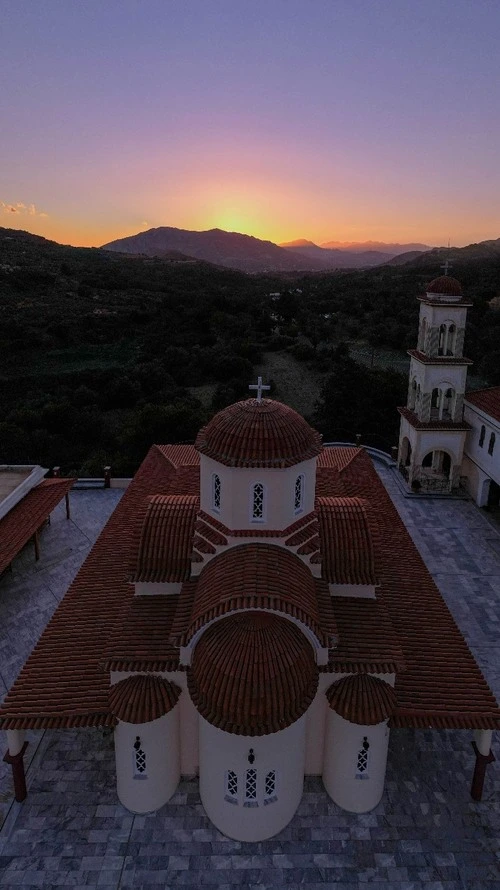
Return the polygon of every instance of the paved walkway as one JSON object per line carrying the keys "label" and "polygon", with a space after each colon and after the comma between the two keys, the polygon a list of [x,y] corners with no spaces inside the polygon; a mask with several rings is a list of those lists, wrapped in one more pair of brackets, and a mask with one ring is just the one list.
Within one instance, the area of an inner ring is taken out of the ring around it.
{"label": "paved walkway", "polygon": [[[154,890],[182,885],[194,886],[275,888],[284,883],[289,888],[352,890],[368,887],[387,890],[500,890],[500,769],[498,763],[489,767],[483,802],[474,804],[469,795],[473,758],[469,733],[392,730],[385,795],[374,812],[359,816],[344,813],[328,799],[319,779],[307,778],[301,806],[291,824],[275,838],[253,845],[225,839],[209,822],[200,804],[197,781],[183,781],[173,799],[156,814],[134,817],[116,802],[112,737],[98,730],[32,732],[28,798],[22,805],[12,802],[9,775],[4,776],[5,821],[0,831],[0,887],[47,888],[61,887]],[[470,502],[404,499],[388,468],[378,470],[494,691],[500,698],[500,657],[498,653],[500,614],[500,536]],[[0,583],[1,662],[3,683],[9,685],[121,492],[78,492],[72,495],[74,521],[66,526],[62,514],[42,536],[42,561],[33,567],[31,553],[23,554],[12,575]]]}

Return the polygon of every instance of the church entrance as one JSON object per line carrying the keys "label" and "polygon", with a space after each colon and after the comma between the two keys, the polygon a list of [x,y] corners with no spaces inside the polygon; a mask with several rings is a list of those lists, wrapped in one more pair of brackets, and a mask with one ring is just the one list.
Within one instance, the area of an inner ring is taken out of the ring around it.
{"label": "church entrance", "polygon": [[500,513],[500,486],[494,480],[490,480],[489,485],[487,502],[487,506],[491,509],[498,510]]}

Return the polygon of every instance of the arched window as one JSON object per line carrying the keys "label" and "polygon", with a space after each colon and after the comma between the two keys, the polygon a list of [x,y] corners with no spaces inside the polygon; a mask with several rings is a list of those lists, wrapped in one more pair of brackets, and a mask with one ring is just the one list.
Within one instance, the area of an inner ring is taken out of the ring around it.
{"label": "arched window", "polygon": [[370,745],[367,737],[365,736],[357,755],[357,761],[356,778],[364,779],[368,777],[369,755],[369,751]]}
{"label": "arched window", "polygon": [[267,805],[277,800],[276,783],[276,771],[272,770],[267,773],[265,777],[264,794],[264,805]]}
{"label": "arched window", "polygon": [[225,800],[230,803],[237,804],[238,800],[238,778],[236,772],[232,770],[228,770],[225,777]]}
{"label": "arched window", "polygon": [[212,509],[216,512],[220,512],[221,502],[221,481],[219,476],[215,472],[212,476]]}
{"label": "arched window", "polygon": [[246,771],[245,788],[245,799],[244,806],[258,806],[257,797],[257,770],[253,768]]}
{"label": "arched window", "polygon": [[303,510],[304,490],[304,475],[300,474],[296,479],[295,483],[294,498],[294,509],[295,515]]}
{"label": "arched window", "polygon": [[448,329],[446,355],[453,356],[455,352],[456,332],[456,328],[454,324],[451,324]]}
{"label": "arched window", "polygon": [[257,521],[263,521],[264,517],[264,485],[260,482],[254,484],[252,490],[252,520]]}
{"label": "arched window", "polygon": [[446,329],[446,324],[441,324],[439,328],[438,352],[438,355],[443,355],[445,347]]}
{"label": "arched window", "polygon": [[452,416],[453,401],[455,393],[452,388],[448,388],[445,392],[444,395],[442,407],[442,417],[449,420]]}
{"label": "arched window", "polygon": [[495,433],[491,433],[489,441],[488,449],[488,453],[489,455],[493,455],[494,448],[495,444]]}
{"label": "arched window", "polygon": [[137,736],[133,746],[134,750],[134,778],[147,778],[146,767],[146,755],[142,747],[140,736]]}
{"label": "arched window", "polygon": [[485,427],[483,424],[481,427],[479,439],[479,447],[483,447],[485,436]]}

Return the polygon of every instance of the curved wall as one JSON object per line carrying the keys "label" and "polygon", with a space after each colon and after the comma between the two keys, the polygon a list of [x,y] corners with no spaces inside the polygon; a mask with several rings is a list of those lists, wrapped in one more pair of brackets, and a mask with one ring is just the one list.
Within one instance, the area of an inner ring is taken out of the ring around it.
{"label": "curved wall", "polygon": [[[271,837],[280,831],[290,822],[301,800],[303,785],[305,750],[305,715],[289,727],[277,733],[258,737],[237,736],[217,729],[200,716],[200,794],[203,805],[209,818],[222,833],[237,840],[246,841],[259,841]],[[250,801],[246,799],[246,774],[249,769],[256,769],[256,798]],[[275,771],[276,779],[274,799],[266,800],[265,778],[271,771]],[[227,775],[229,770],[237,776],[237,794],[232,797],[227,792]],[[253,763],[248,762],[249,749],[253,749],[255,759]]]}
{"label": "curved wall", "polygon": [[[387,721],[373,726],[362,726],[351,723],[329,708],[327,715],[327,722],[323,779],[326,790],[333,801],[346,811],[360,813],[372,810],[379,802],[383,794],[386,768],[389,733]],[[358,771],[358,754],[362,748],[365,736],[369,744],[369,756],[366,771]]]}
{"label": "curved wall", "polygon": [[[180,779],[179,710],[178,704],[171,712],[154,721],[143,724],[132,724],[119,721],[114,731],[117,784],[117,793],[121,802],[126,808],[135,813],[144,813],[156,810],[165,804],[175,792]],[[136,769],[134,745],[138,736],[140,740],[140,746],[145,756],[145,769],[143,774],[139,774]]]}

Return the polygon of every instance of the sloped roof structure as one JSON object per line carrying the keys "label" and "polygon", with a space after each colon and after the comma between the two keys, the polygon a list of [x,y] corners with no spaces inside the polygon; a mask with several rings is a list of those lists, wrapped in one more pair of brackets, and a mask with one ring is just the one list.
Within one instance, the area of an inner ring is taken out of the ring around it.
{"label": "sloped roof structure", "polygon": [[499,423],[500,421],[500,386],[497,386],[469,392],[467,392],[465,399],[466,402],[487,414]]}
{"label": "sloped roof structure", "polygon": [[[390,721],[396,726],[490,728],[500,727],[500,711],[464,640],[364,449],[340,446],[321,450],[317,462],[316,511],[290,528],[282,544],[247,541],[212,557],[197,576],[186,577],[186,566],[197,534],[215,548],[219,545],[197,523],[208,523],[222,538],[226,532],[212,518],[196,514],[199,492],[199,453],[193,446],[153,446],[15,682],[0,712],[0,726],[7,728],[113,725],[126,701],[110,702],[109,669],[143,673],[187,671],[191,691],[204,711],[232,731],[275,732],[267,705],[249,728],[250,710],[240,712],[223,691],[222,679],[207,694],[205,671],[233,683],[234,690],[243,688],[223,654],[230,647],[236,653],[239,641],[253,651],[264,675],[276,670],[274,650],[261,644],[274,627],[280,660],[287,649],[301,668],[305,685],[292,684],[283,695],[288,708],[277,721],[299,714],[320,673],[396,674]],[[319,542],[318,555],[312,554],[323,577],[316,578],[286,543],[309,525]],[[158,596],[135,596],[131,575],[130,555],[138,578],[179,578],[181,592]],[[328,584],[377,582],[376,599],[330,595]],[[328,652],[328,663],[315,666],[312,646],[298,626],[301,622],[318,636]],[[200,631],[191,666],[180,665],[180,647]],[[355,711],[353,691],[365,689],[361,680],[342,686]],[[294,456],[312,453],[320,446],[313,437]],[[247,607],[246,630],[238,617]],[[178,510],[178,524],[168,514]],[[254,451],[243,454],[242,460],[250,460]],[[257,618],[262,611],[271,618]]]}

